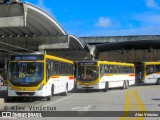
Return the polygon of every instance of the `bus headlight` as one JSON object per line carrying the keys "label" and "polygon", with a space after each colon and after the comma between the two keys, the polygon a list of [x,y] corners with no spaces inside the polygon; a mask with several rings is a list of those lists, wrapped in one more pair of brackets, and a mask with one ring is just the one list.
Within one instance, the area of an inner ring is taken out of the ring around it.
{"label": "bus headlight", "polygon": [[38,90],[42,90],[44,86],[44,84],[42,84],[39,88]]}
{"label": "bus headlight", "polygon": [[8,86],[10,90],[14,90],[10,85]]}

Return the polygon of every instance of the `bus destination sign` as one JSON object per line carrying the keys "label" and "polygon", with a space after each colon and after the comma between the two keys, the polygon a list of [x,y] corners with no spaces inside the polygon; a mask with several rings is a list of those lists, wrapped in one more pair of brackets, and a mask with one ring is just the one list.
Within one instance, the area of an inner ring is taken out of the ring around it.
{"label": "bus destination sign", "polygon": [[93,65],[97,65],[97,62],[78,62],[78,65],[90,65],[88,66]]}
{"label": "bus destination sign", "polygon": [[11,56],[11,60],[17,60],[15,61],[23,60],[30,61],[31,60],[35,61],[36,60],[43,60],[44,58],[44,56],[42,55],[14,55],[16,56]]}

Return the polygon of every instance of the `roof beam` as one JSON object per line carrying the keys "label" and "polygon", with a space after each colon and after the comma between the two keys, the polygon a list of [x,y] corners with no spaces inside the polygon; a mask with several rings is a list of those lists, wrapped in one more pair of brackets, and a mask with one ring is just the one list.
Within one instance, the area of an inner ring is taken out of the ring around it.
{"label": "roof beam", "polygon": [[17,4],[1,4],[0,7],[0,27],[26,27],[26,22],[27,8],[25,4],[21,3]]}

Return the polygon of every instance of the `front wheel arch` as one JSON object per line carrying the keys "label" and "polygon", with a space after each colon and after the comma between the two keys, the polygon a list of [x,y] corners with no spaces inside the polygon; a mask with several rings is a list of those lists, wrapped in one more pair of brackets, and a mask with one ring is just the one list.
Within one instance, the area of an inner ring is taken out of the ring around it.
{"label": "front wheel arch", "polygon": [[160,85],[160,78],[158,78],[157,81],[157,85]]}

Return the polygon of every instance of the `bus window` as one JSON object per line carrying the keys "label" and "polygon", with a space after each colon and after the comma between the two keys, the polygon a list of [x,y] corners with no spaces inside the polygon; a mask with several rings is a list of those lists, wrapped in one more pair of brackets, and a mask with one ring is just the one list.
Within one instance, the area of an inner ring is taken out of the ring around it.
{"label": "bus window", "polygon": [[117,66],[114,65],[113,68],[113,72],[116,73],[117,73]]}
{"label": "bus window", "polygon": [[156,65],[155,67],[157,68],[155,68],[156,70],[154,71],[159,72],[160,72],[160,65]]}
{"label": "bus window", "polygon": [[105,73],[109,73],[109,66],[107,65],[104,66],[104,71]]}
{"label": "bus window", "polygon": [[85,80],[91,80],[89,81],[94,80],[96,80],[98,77],[98,67],[96,66],[78,66],[78,73],[77,77],[78,79],[83,81],[83,80],[87,81]]}
{"label": "bus window", "polygon": [[155,69],[154,70],[154,65],[149,65],[145,67],[147,68],[146,69],[147,75],[150,74],[154,73]]}
{"label": "bus window", "polygon": [[58,63],[58,61],[54,61],[53,63],[54,65],[53,64],[54,70],[54,72],[56,75],[59,74]]}
{"label": "bus window", "polygon": [[109,65],[109,73],[113,73],[113,66],[111,65]]}
{"label": "bus window", "polygon": [[103,75],[104,75],[105,72],[104,67],[106,66],[102,65],[100,67],[100,74]]}
{"label": "bus window", "polygon": [[11,62],[10,65],[9,78],[12,83],[17,85],[28,84],[34,84],[38,83],[43,80],[43,63],[37,62]]}

